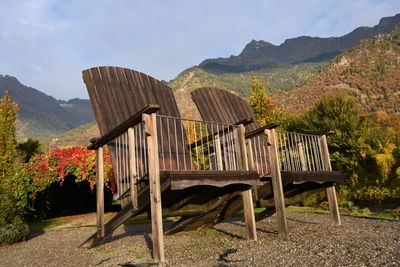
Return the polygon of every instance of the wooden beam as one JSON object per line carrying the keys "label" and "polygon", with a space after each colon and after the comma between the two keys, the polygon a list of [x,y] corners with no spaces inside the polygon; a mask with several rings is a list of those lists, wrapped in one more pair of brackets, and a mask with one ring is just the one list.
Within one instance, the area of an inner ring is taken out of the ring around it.
{"label": "wooden beam", "polygon": [[279,126],[281,124],[274,122],[276,123],[271,123],[263,127],[257,129],[253,131],[246,134],[245,137],[247,139],[251,138],[253,137],[264,133],[266,129],[273,129]]}
{"label": "wooden beam", "polygon": [[[327,196],[331,215],[335,224],[340,225],[341,225],[341,221],[340,216],[337,200],[335,186],[331,186],[326,189]],[[324,170],[327,171],[332,171],[332,167],[331,166],[329,152],[327,142],[326,135],[322,135],[319,140],[320,144],[323,163]]]}
{"label": "wooden beam", "polygon": [[156,114],[152,113],[151,115],[143,114],[143,120],[145,123],[145,128],[147,137],[148,153],[149,175],[150,194],[151,216],[152,231],[153,253],[153,257],[156,262],[165,262],[162,217],[161,193],[160,182],[160,176],[158,148],[157,126],[156,119]]}
{"label": "wooden beam", "polygon": [[97,162],[96,177],[97,175],[96,184],[96,197],[97,207],[96,211],[97,219],[97,237],[99,238],[103,238],[105,234],[104,217],[104,175],[103,154],[103,149],[104,148],[100,147],[97,150]]}
{"label": "wooden beam", "polygon": [[101,137],[97,139],[93,139],[91,140],[92,144],[88,146],[88,150],[93,150],[105,145],[110,141],[117,137],[126,131],[131,127],[138,123],[142,120],[142,115],[145,114],[150,114],[155,112],[159,110],[161,106],[154,104],[150,104],[131,117],[124,121],[120,124],[105,134]]}
{"label": "wooden beam", "polygon": [[272,182],[274,198],[275,205],[277,213],[278,221],[278,232],[287,234],[288,231],[285,207],[285,202],[284,198],[282,180],[280,170],[279,160],[279,156],[277,148],[276,134],[274,129],[266,129],[265,133],[268,139],[268,141],[271,145],[268,148],[268,153],[270,157],[271,169]]}
{"label": "wooden beam", "polygon": [[307,171],[307,167],[305,158],[304,147],[302,143],[300,141],[298,144],[299,154],[301,169],[303,171]]}
{"label": "wooden beam", "polygon": [[[253,203],[252,190],[250,189],[243,192],[242,193],[244,212],[245,222],[247,227],[248,235],[251,240],[257,240],[256,225],[254,213],[254,207]],[[249,171],[249,165],[247,153],[246,148],[245,133],[245,129],[242,124],[234,131],[235,142],[237,153],[238,163],[241,170]]]}
{"label": "wooden beam", "polygon": [[217,164],[217,170],[223,170],[223,163],[222,156],[221,145],[220,136],[218,135],[216,136],[215,137],[214,143],[215,149],[215,153]]}
{"label": "wooden beam", "polygon": [[128,129],[128,133],[129,153],[129,164],[130,170],[129,168],[130,182],[130,188],[131,200],[133,204],[133,209],[136,210],[138,209],[138,193],[137,182],[138,176],[136,166],[136,151],[135,137],[134,130],[132,127]]}

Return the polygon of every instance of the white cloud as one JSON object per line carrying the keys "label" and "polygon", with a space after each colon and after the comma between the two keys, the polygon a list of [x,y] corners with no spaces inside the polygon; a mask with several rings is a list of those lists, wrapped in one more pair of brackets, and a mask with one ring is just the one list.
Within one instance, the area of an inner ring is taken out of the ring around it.
{"label": "white cloud", "polygon": [[239,53],[251,39],[260,39],[279,44],[286,39],[302,35],[323,36],[337,36],[345,34],[361,25],[374,26],[382,16],[392,16],[400,11],[400,2],[396,0],[376,1],[350,1],[344,0],[332,1],[238,1],[186,1],[180,0],[164,1],[160,0],[142,1],[116,0],[86,0],[76,1],[46,0],[12,1],[0,0],[0,74],[7,74],[15,76],[22,82],[57,98],[88,97],[81,78],[81,69],[99,65],[117,65],[136,69],[160,79],[169,80],[188,67],[198,64],[206,58],[223,57]]}

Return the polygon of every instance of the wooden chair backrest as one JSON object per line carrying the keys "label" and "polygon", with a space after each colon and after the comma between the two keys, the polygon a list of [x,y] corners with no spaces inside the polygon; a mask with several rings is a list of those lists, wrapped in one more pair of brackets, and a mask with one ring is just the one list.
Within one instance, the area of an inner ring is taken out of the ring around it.
{"label": "wooden chair backrest", "polygon": [[[129,69],[109,66],[91,68],[83,71],[83,79],[86,85],[101,135],[103,135],[123,122],[134,115],[149,104],[156,104],[160,105],[160,109],[157,114],[181,118],[180,114],[176,103],[172,89],[162,82],[143,73]],[[177,166],[176,153],[180,155],[189,153],[185,149],[187,145],[187,139],[185,134],[170,137],[174,140],[165,140],[159,143],[159,151],[167,151],[165,157],[172,162],[169,166]],[[168,138],[165,136],[160,136],[160,133],[171,131],[172,125],[163,124],[162,129],[158,129],[159,134],[159,138]],[[178,144],[178,151],[170,151],[170,148],[164,147],[168,144],[173,142]],[[177,161],[183,161],[183,157],[179,157]],[[188,154],[185,159],[191,159]],[[165,145],[162,150],[160,146]]]}
{"label": "wooden chair backrest", "polygon": [[[203,120],[209,121],[222,122],[233,124],[246,119],[252,119],[255,121],[245,127],[246,133],[248,133],[261,127],[257,122],[251,107],[244,99],[226,90],[217,88],[207,87],[202,88],[199,88],[191,92],[191,96],[201,115]],[[262,175],[269,176],[269,170],[268,165],[269,159],[261,156],[262,153],[268,144],[267,140],[263,138],[258,138],[257,142],[252,143],[253,155],[259,154],[260,158],[254,158],[254,168],[257,170],[265,170],[259,173]]]}

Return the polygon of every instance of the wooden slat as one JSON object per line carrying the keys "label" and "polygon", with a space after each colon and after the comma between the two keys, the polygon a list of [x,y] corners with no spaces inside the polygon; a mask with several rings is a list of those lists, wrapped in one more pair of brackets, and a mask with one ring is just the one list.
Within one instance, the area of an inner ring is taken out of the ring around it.
{"label": "wooden slat", "polygon": [[161,176],[166,178],[171,179],[171,188],[174,190],[179,190],[193,186],[206,185],[210,185],[220,187],[222,187],[233,184],[245,184],[255,186],[260,184],[259,180],[259,176],[256,172],[242,171],[162,171]]}
{"label": "wooden slat", "polygon": [[281,171],[281,176],[285,179],[290,180],[291,184],[292,183],[315,182],[324,183],[328,182],[343,183],[344,179],[344,177],[342,173],[338,171]]}
{"label": "wooden slat", "polygon": [[[205,87],[194,90],[191,94],[192,99],[196,105],[203,119],[207,121],[212,121],[223,122],[233,124],[249,117],[254,122],[246,125],[246,138],[250,138],[247,136],[250,132],[253,135],[260,127],[256,120],[251,108],[247,102],[240,97],[229,92],[229,91],[217,88]],[[267,164],[264,159],[255,158],[256,162],[255,162],[260,168],[269,170],[268,166],[264,166]],[[268,142],[261,138],[261,146],[267,146]],[[258,149],[256,144],[254,141],[252,149],[254,152]],[[276,127],[274,123],[267,127]],[[267,173],[263,175],[269,176],[269,174]],[[263,132],[264,128],[260,131]]]}

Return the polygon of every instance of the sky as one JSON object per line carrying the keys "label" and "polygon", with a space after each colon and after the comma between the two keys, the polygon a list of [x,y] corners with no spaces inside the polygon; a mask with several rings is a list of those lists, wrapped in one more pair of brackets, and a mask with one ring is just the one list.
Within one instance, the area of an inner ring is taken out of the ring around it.
{"label": "sky", "polygon": [[90,67],[110,65],[134,69],[145,73],[158,79],[168,81],[176,77],[181,71],[199,64],[205,59],[238,55],[247,43],[254,39],[267,41],[279,46],[286,39],[301,36],[331,37],[345,35],[360,26],[373,26],[379,23],[380,18],[400,13],[400,0],[274,0],[247,0],[205,0],[201,1],[175,0],[0,0],[0,74],[14,76],[23,84],[37,89],[58,99],[88,98],[87,92],[81,77],[81,71]]}

